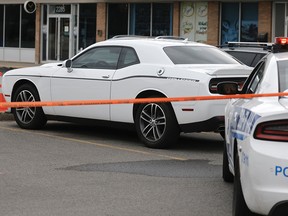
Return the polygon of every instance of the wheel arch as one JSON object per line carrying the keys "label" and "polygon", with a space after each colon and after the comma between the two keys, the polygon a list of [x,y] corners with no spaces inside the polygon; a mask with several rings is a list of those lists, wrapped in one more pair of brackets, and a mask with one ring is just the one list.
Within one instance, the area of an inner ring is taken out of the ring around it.
{"label": "wheel arch", "polygon": [[26,79],[21,79],[23,80],[18,80],[14,85],[12,90],[11,101],[13,100],[15,92],[19,87],[25,84],[29,84],[34,87],[37,91],[38,93],[38,90],[35,84],[31,81]]}
{"label": "wheel arch", "polygon": [[[153,96],[154,98],[154,96],[162,98],[167,98],[167,97],[164,93],[154,90],[147,90],[143,91],[136,96],[136,99],[141,98],[147,98]],[[136,113],[140,104],[134,104],[133,107],[133,117],[135,123],[135,119]],[[173,112],[175,119],[177,120],[174,109],[173,108],[171,103],[169,101],[168,105],[169,104]]]}

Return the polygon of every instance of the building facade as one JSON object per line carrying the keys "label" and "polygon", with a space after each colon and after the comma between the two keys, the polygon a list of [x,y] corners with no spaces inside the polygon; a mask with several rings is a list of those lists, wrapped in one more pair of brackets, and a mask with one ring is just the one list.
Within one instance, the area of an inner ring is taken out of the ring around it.
{"label": "building facade", "polygon": [[139,0],[127,1],[115,0],[64,0],[60,2],[56,0],[36,0],[32,1],[18,0],[0,0],[0,61],[42,63],[60,61],[70,58],[81,50],[96,42],[111,38],[117,35],[136,35],[151,36],[170,35],[184,37],[194,41],[215,45],[221,45],[228,41],[255,42],[272,42],[276,36],[288,36],[288,1],[257,1],[253,0],[239,1],[230,1],[226,0],[220,1],[199,1],[191,0],[173,1],[153,0],[149,1]]}

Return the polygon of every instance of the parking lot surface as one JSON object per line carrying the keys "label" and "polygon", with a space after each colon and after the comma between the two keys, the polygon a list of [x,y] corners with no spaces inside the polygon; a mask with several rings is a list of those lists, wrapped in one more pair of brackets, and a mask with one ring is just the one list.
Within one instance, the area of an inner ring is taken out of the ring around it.
{"label": "parking lot surface", "polygon": [[226,216],[231,215],[232,199],[232,184],[223,183],[221,175],[223,139],[219,135],[211,133],[181,135],[178,146],[168,150],[159,150],[146,148],[139,142],[135,133],[108,128],[89,127],[67,123],[51,122],[42,130],[21,130],[14,121],[0,121],[0,174],[1,200],[0,207],[2,215],[46,215],[90,215],[121,216],[138,215],[209,216]]}

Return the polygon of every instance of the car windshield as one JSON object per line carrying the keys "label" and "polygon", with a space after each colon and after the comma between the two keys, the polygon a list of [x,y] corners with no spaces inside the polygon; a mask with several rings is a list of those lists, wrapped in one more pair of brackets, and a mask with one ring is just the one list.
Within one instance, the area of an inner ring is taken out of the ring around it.
{"label": "car windshield", "polygon": [[239,62],[238,62],[227,54],[215,47],[195,46],[173,46],[169,47],[165,47],[164,50],[167,55],[171,60],[174,64],[239,64]]}
{"label": "car windshield", "polygon": [[284,92],[282,91],[288,90],[288,60],[284,60],[282,61],[278,61],[278,66],[279,80],[279,84],[280,92]]}

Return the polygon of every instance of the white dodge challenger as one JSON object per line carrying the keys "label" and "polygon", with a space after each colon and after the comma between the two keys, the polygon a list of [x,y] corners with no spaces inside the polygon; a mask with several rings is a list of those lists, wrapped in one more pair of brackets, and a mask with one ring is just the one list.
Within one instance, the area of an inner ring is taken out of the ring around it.
{"label": "white dodge challenger", "polygon": [[[232,80],[242,84],[253,69],[240,63],[232,57],[215,47],[198,43],[162,37],[154,38],[126,37],[119,37],[97,43],[87,48],[72,58],[61,63],[51,63],[36,67],[17,69],[5,73],[2,82],[4,95],[7,102],[37,101],[105,100],[124,99],[199,96],[217,94],[217,84],[222,81]],[[164,148],[176,142],[180,132],[195,132],[208,131],[221,132],[224,128],[224,108],[227,102],[223,100],[193,101],[165,103],[127,104],[118,104],[98,105],[15,108],[11,109],[16,121],[21,128],[30,129],[35,129],[43,127],[49,119],[66,121],[89,122],[111,125],[132,126],[137,132],[140,139],[146,146],[154,148]]]}

